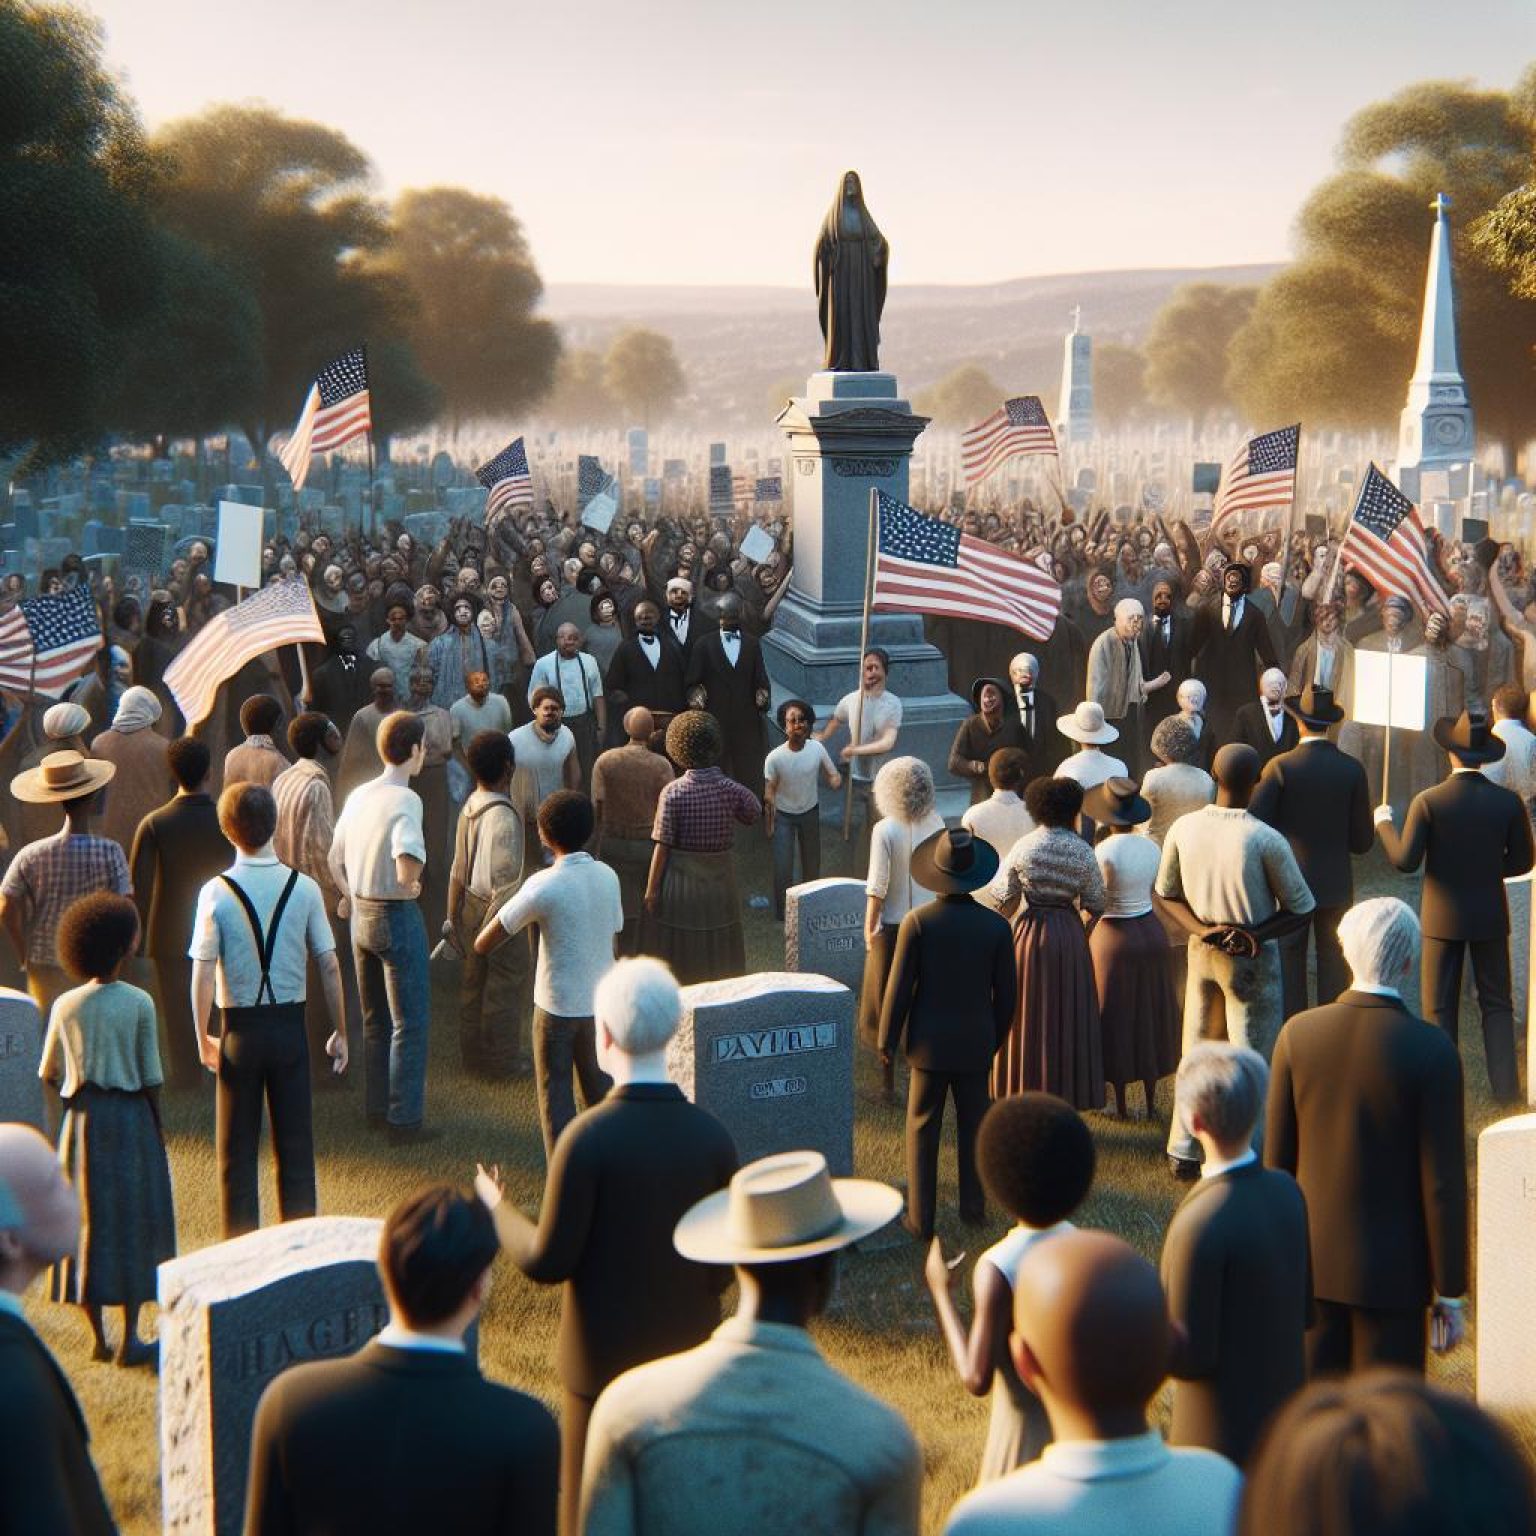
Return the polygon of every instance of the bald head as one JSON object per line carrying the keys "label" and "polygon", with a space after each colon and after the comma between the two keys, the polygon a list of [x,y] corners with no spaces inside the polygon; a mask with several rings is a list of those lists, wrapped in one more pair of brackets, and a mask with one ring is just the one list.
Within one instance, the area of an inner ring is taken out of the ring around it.
{"label": "bald head", "polygon": [[1262,767],[1257,753],[1252,747],[1242,743],[1230,743],[1217,750],[1213,764],[1212,771],[1217,783],[1219,803],[1226,806],[1246,807]]}
{"label": "bald head", "polygon": [[623,727],[630,743],[647,744],[656,729],[651,711],[641,706],[636,706],[627,711],[623,718]]}
{"label": "bald head", "polygon": [[1022,1379],[1044,1400],[1058,1439],[1081,1438],[1094,1429],[1106,1431],[1106,1438],[1139,1432],[1147,1406],[1167,1374],[1173,1342],[1164,1294],[1155,1269],[1123,1241],[1106,1233],[1083,1230],[1065,1233],[1033,1245],[1017,1273],[1014,1297],[1014,1325],[1010,1346]]}
{"label": "bald head", "polygon": [[60,1170],[57,1153],[37,1130],[18,1124],[0,1124],[0,1289],[19,1293],[38,1272],[74,1251],[79,1236],[80,1210],[77,1195]]}

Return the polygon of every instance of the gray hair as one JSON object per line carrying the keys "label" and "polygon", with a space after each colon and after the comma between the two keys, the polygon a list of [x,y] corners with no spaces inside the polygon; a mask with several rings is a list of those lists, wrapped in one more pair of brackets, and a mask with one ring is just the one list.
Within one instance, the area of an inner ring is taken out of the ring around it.
{"label": "gray hair", "polygon": [[1409,970],[1418,951],[1420,940],[1420,923],[1410,907],[1396,897],[1378,897],[1359,902],[1344,915],[1339,924],[1339,941],[1355,982],[1367,985],[1393,985]]}
{"label": "gray hair", "polygon": [[878,772],[873,785],[873,796],[876,807],[882,815],[907,825],[916,823],[934,808],[936,794],[932,771],[924,761],[911,755],[890,759]]}
{"label": "gray hair", "polygon": [[618,960],[599,981],[594,992],[594,1020],[606,1029],[617,1049],[628,1057],[642,1057],[660,1051],[671,1041],[681,1021],[682,1003],[679,986],[668,966],[647,956]]}
{"label": "gray hair", "polygon": [[1033,653],[1019,652],[1010,658],[1008,665],[1010,672],[1016,663],[1026,665],[1032,676],[1039,677],[1039,665],[1037,657]]}
{"label": "gray hair", "polygon": [[1191,725],[1180,715],[1171,715],[1158,722],[1151,735],[1150,744],[1153,755],[1165,764],[1186,764],[1192,762],[1197,754],[1198,740]]}
{"label": "gray hair", "polygon": [[1116,603],[1113,610],[1113,615],[1116,620],[1131,616],[1144,617],[1144,609],[1142,604],[1137,598],[1124,598]]}
{"label": "gray hair", "polygon": [[1176,700],[1182,703],[1187,694],[1192,697],[1191,690],[1198,689],[1200,697],[1200,707],[1198,712],[1203,713],[1209,697],[1205,684],[1199,678],[1188,678],[1180,683],[1176,691]]}
{"label": "gray hair", "polygon": [[1252,1049],[1209,1040],[1187,1048],[1178,1069],[1175,1085],[1175,1115],[1191,1135],[1196,1116],[1215,1140],[1226,1146],[1250,1136],[1260,1116],[1267,1091],[1269,1070],[1262,1057]]}

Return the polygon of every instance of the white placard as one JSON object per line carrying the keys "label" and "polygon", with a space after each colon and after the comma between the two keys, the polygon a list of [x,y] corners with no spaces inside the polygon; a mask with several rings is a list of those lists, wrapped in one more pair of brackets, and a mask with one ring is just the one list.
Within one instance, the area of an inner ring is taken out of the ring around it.
{"label": "white placard", "polygon": [[740,553],[748,561],[757,564],[762,563],[772,555],[777,547],[770,535],[761,526],[754,526],[745,534],[740,547]]}
{"label": "white placard", "polygon": [[1358,650],[1355,655],[1353,721],[1363,725],[1384,726],[1389,724],[1395,729],[1422,731],[1426,726],[1427,657]]}
{"label": "white placard", "polygon": [[261,561],[266,509],[242,503],[221,500],[218,505],[218,528],[215,555],[214,581],[248,589],[262,585]]}
{"label": "white placard", "polygon": [[607,534],[616,514],[618,505],[616,498],[609,492],[599,492],[590,499],[582,513],[581,521],[587,527],[600,534]]}

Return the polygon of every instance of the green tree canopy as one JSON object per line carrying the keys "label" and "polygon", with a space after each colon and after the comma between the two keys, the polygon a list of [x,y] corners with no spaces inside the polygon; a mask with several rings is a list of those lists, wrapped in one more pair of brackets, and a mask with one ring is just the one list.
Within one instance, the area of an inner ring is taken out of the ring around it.
{"label": "green tree canopy", "polygon": [[1094,342],[1092,361],[1094,415],[1097,425],[1117,429],[1135,419],[1146,410],[1146,359],[1139,350],[1116,342]]}
{"label": "green tree canopy", "polygon": [[1232,403],[1226,383],[1228,346],[1249,317],[1257,295],[1255,288],[1196,282],[1176,289],[1154,318],[1142,350],[1145,360],[1144,386],[1149,403],[1166,411],[1187,416],[1199,425]]}
{"label": "green tree canopy", "polygon": [[1005,398],[1005,391],[987,370],[977,363],[965,363],[955,368],[914,400],[914,407],[919,413],[931,417],[936,426],[963,429],[973,426],[997,410]]}
{"label": "green tree canopy", "polygon": [[671,338],[640,326],[622,331],[610,344],[603,361],[603,380],[606,390],[630,418],[638,417],[642,425],[648,428],[674,411],[686,392],[686,378]]}
{"label": "green tree canopy", "polygon": [[399,279],[413,301],[404,331],[425,373],[437,387],[456,427],[467,417],[515,415],[544,397],[553,386],[561,339],[553,323],[532,313],[544,289],[520,224],[505,202],[454,187],[404,192],[395,202],[388,244],[378,259],[379,268]]}

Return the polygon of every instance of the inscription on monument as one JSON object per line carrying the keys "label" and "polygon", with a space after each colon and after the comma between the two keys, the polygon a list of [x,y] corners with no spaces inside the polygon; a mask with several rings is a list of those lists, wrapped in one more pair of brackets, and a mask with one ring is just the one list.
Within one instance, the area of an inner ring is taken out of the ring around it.
{"label": "inscription on monument", "polygon": [[806,1026],[795,1026],[717,1036],[712,1043],[712,1059],[717,1063],[741,1060],[754,1060],[797,1053],[834,1049],[837,1043],[837,1026],[831,1022]]}
{"label": "inscription on monument", "polygon": [[292,1363],[353,1352],[387,1325],[389,1319],[388,1306],[381,1300],[368,1305],[353,1306],[314,1318],[306,1325],[290,1326],[234,1341],[229,1347],[224,1366],[233,1378],[242,1382],[273,1377]]}
{"label": "inscription on monument", "polygon": [[835,458],[830,460],[835,474],[847,478],[883,478],[891,475],[895,468],[895,460],[883,458]]}
{"label": "inscription on monument", "polygon": [[751,1084],[750,1097],[758,1101],[795,1097],[805,1094],[808,1088],[807,1080],[799,1075],[794,1077],[770,1079]]}
{"label": "inscription on monument", "polygon": [[8,1033],[0,1037],[0,1057],[7,1058],[22,1055],[24,1047],[24,1042],[21,1036],[15,1033]]}

